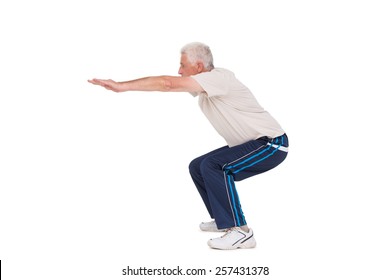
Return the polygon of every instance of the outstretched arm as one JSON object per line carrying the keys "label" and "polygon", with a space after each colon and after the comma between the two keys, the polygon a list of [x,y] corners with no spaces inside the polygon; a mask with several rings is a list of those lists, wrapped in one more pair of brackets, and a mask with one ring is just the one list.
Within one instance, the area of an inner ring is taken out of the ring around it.
{"label": "outstretched arm", "polygon": [[111,80],[96,79],[88,80],[90,83],[104,87],[109,90],[116,92],[133,91],[151,91],[174,92],[200,92],[204,91],[202,87],[193,79],[191,77],[161,76],[155,76],[153,77],[148,77],[122,82],[116,82],[110,79]]}

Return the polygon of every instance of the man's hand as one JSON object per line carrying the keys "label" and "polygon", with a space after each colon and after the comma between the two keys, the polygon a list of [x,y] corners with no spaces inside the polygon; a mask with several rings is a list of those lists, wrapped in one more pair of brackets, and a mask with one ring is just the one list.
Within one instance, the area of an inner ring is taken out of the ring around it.
{"label": "man's hand", "polygon": [[121,88],[121,83],[113,81],[114,80],[108,79],[110,80],[96,79],[91,79],[93,80],[88,80],[88,82],[92,83],[92,84],[101,86],[109,90],[111,90],[115,92],[119,92],[123,91],[122,86]]}

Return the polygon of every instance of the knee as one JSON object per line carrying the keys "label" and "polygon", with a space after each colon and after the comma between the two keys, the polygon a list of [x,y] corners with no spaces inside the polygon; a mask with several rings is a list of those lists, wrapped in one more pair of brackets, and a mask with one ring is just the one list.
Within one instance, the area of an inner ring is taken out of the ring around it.
{"label": "knee", "polygon": [[193,160],[192,160],[189,165],[189,171],[191,174],[198,173],[199,173],[200,169],[200,167],[201,161],[197,158]]}
{"label": "knee", "polygon": [[206,172],[212,170],[222,170],[222,168],[220,164],[215,160],[212,158],[206,158],[201,162],[200,167],[201,172]]}

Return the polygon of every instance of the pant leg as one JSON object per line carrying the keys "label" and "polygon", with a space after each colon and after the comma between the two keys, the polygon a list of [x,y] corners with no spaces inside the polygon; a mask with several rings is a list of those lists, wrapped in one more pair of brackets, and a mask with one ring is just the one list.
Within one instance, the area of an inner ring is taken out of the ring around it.
{"label": "pant leg", "polygon": [[201,171],[201,165],[204,159],[222,151],[229,148],[227,147],[229,146],[225,146],[218,149],[212,151],[195,159],[190,163],[189,168],[190,174],[195,185],[208,211],[211,218],[214,219],[214,217],[213,213],[208,196],[204,180],[203,179],[203,175]]}
{"label": "pant leg", "polygon": [[242,209],[234,181],[239,181],[264,172],[273,168],[279,164],[286,158],[287,154],[281,147],[287,147],[289,142],[286,135],[273,139],[272,142],[263,139],[250,141],[241,145],[218,150],[208,155],[202,156],[198,163],[199,172],[202,176],[202,184],[205,198],[209,201],[206,206],[212,214],[216,221],[218,228],[227,228],[246,225],[246,221]]}

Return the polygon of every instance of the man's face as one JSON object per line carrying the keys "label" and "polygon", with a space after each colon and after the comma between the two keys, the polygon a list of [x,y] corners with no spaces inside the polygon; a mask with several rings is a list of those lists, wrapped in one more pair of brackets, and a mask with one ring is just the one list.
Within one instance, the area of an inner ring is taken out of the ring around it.
{"label": "man's face", "polygon": [[188,60],[187,55],[183,54],[182,53],[180,63],[180,67],[178,73],[180,75],[184,77],[190,76],[193,75],[200,73],[199,70],[199,66],[197,63],[193,64],[191,64]]}

